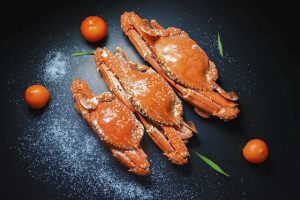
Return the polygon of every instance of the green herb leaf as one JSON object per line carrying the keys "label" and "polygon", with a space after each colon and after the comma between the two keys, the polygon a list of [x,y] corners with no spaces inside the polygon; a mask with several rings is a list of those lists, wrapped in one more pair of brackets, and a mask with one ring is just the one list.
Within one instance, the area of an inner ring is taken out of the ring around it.
{"label": "green herb leaf", "polygon": [[89,55],[94,55],[94,52],[75,52],[77,53],[73,53],[72,56],[76,56]]}
{"label": "green herb leaf", "polygon": [[223,49],[221,41],[220,35],[218,32],[217,39],[217,43],[219,52],[222,57],[224,57],[223,53]]}
{"label": "green herb leaf", "polygon": [[206,157],[195,151],[193,152],[207,164],[212,168],[218,172],[228,177],[230,177],[230,175],[225,172],[215,163],[211,160]]}

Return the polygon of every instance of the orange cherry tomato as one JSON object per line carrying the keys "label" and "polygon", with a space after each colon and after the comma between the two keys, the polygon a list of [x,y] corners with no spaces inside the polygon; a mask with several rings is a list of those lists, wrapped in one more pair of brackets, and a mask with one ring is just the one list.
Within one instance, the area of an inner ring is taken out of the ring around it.
{"label": "orange cherry tomato", "polygon": [[33,85],[29,87],[28,87],[25,92],[25,100],[28,105],[32,108],[37,109],[43,108],[47,103],[49,99],[50,95],[48,89],[41,85]]}
{"label": "orange cherry tomato", "polygon": [[267,159],[269,152],[267,145],[263,140],[257,139],[253,139],[249,141],[248,141],[246,145],[244,146],[243,151],[243,155],[244,157],[248,162],[256,164],[264,162]]}
{"label": "orange cherry tomato", "polygon": [[82,21],[80,29],[81,31],[81,33],[85,40],[86,40],[90,42],[97,42],[103,39],[105,36],[107,32],[107,26],[104,20],[101,18],[97,16],[89,16]]}

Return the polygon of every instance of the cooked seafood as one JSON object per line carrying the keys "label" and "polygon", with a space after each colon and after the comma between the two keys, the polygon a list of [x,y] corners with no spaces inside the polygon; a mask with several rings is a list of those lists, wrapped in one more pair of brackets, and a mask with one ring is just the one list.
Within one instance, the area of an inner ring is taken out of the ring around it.
{"label": "cooked seafood", "polygon": [[149,163],[147,159],[147,156],[140,146],[140,142],[144,132],[144,127],[137,119],[133,113],[115,97],[112,93],[108,92],[95,96],[90,89],[85,81],[81,80],[74,80],[71,88],[75,102],[75,107],[78,111],[92,128],[100,139],[105,142],[112,153],[121,163],[128,167],[131,172],[141,175],[147,175],[149,172]]}
{"label": "cooked seafood", "polygon": [[[95,60],[97,67],[108,86],[109,90],[113,93],[126,105],[139,116],[150,136],[157,145],[162,149],[164,153],[173,163],[181,165],[187,163],[189,154],[184,142],[185,141],[192,136],[192,132],[196,132],[194,125],[190,122],[186,123],[182,120],[183,108],[181,102],[173,90],[164,79],[159,76],[152,68],[132,62],[125,54],[123,50],[118,47],[114,55],[106,49],[97,48],[95,52]],[[149,123],[143,116],[145,116],[157,125],[159,126],[159,128]]]}
{"label": "cooked seafood", "polygon": [[141,18],[133,12],[125,12],[121,17],[121,26],[124,32],[142,57],[151,64],[154,69],[167,81],[174,87],[178,95],[195,107],[195,111],[201,116],[207,118],[212,115],[225,120],[230,120],[236,117],[239,111],[235,102],[239,97],[233,92],[225,92],[216,82],[218,76],[218,72],[214,63],[210,60],[206,54],[195,41],[190,38],[187,33],[180,29],[172,27],[165,29],[155,20],[150,21]]}

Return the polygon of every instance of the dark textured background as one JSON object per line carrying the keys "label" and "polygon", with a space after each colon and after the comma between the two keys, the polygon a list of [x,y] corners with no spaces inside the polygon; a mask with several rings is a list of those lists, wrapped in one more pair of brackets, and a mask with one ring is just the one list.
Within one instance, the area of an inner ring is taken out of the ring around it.
{"label": "dark textured background", "polygon": [[[105,17],[108,12],[121,14],[124,9],[148,8],[137,12],[143,17],[155,17],[167,25],[180,25],[184,29],[199,42],[212,58],[218,62],[218,55],[192,28],[192,24],[185,24],[185,21],[198,25],[208,20],[211,15],[214,24],[205,30],[215,32],[221,32],[222,39],[226,54],[230,54],[233,63],[222,61],[231,68],[226,71],[220,63],[220,82],[226,88],[234,88],[240,95],[241,115],[234,121],[226,123],[213,119],[208,120],[200,119],[192,112],[190,106],[185,104],[188,116],[196,122],[201,132],[199,139],[192,139],[190,149],[200,151],[213,158],[233,176],[229,179],[218,177],[222,185],[220,191],[213,191],[199,192],[194,198],[211,199],[211,195],[217,199],[288,199],[297,198],[300,163],[299,111],[298,78],[300,72],[299,67],[298,52],[299,37],[297,29],[299,15],[294,4],[288,1],[278,3],[269,1],[204,1],[198,2],[186,1],[179,3],[165,1],[161,3],[154,1],[105,2],[62,1],[54,0],[35,3],[29,1],[20,3],[10,2],[1,6],[0,58],[1,104],[1,194],[4,199],[40,199],[57,198],[55,186],[51,186],[31,178],[20,160],[20,155],[10,147],[17,142],[17,138],[21,135],[20,131],[29,124],[22,124],[22,118],[18,114],[19,107],[7,103],[7,99],[22,98],[22,93],[27,86],[34,81],[28,71],[18,81],[25,84],[19,84],[7,90],[7,78],[11,72],[17,72],[22,63],[26,61],[26,57],[21,57],[37,45],[47,45],[42,36],[49,36],[53,32],[53,38],[60,38],[64,44],[68,43],[59,35],[69,31],[74,23],[71,19],[77,20],[79,25],[81,19],[88,15],[98,13],[87,13],[87,11],[95,11],[98,6],[108,8],[103,12]],[[269,144],[271,156],[269,160],[261,166],[250,165],[243,160],[240,150],[246,141],[254,137],[264,138]],[[215,178],[216,174],[192,155],[191,159],[192,175],[201,178],[201,173],[197,171],[197,166],[205,169],[208,174],[208,180],[199,180],[201,187],[206,188],[205,182]],[[181,176],[187,176],[191,175],[190,167],[179,169]],[[146,150],[153,151],[158,155],[148,155],[163,160],[155,149],[148,144]],[[184,18],[181,24],[172,24],[173,19],[177,23],[173,16]],[[112,38],[108,38],[105,45],[112,46],[117,45]],[[245,73],[247,63],[254,67],[252,73]],[[193,191],[201,190],[191,181],[190,186]],[[41,56],[29,57],[35,64]],[[248,182],[239,185],[240,177],[244,177]],[[82,41],[82,48],[94,48]],[[237,72],[249,77],[238,79]],[[238,71],[233,70],[234,64],[241,65]],[[109,28],[120,27],[116,24],[108,24]],[[52,30],[46,27],[59,27],[59,30]],[[22,111],[27,112],[26,105],[22,105]],[[162,197],[167,198],[168,194],[162,192]],[[172,183],[177,190],[176,185],[177,178]],[[200,15],[208,18],[199,20]],[[181,198],[193,198],[187,195]],[[241,80],[250,81],[242,84]],[[173,10],[174,15],[168,15]],[[79,29],[73,34],[79,34]],[[28,112],[28,118],[33,117]],[[124,41],[128,40],[123,36]]]}

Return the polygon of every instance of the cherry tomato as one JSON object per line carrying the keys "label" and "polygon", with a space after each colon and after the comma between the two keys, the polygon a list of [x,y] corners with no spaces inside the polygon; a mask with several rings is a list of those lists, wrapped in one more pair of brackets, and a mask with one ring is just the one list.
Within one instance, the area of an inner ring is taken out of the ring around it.
{"label": "cherry tomato", "polygon": [[248,141],[246,145],[244,146],[243,151],[243,155],[245,159],[251,163],[252,163],[256,164],[264,162],[267,159],[269,152],[267,145],[263,140],[257,139],[253,139],[249,141]]}
{"label": "cherry tomato", "polygon": [[50,95],[48,89],[41,85],[33,85],[29,87],[28,87],[25,92],[25,100],[28,105],[32,108],[37,109],[43,108],[47,103],[49,99]]}
{"label": "cherry tomato", "polygon": [[85,40],[86,40],[90,42],[97,42],[103,39],[105,36],[107,32],[107,26],[104,20],[101,18],[97,16],[89,16],[82,21],[80,29],[81,31],[81,33]]}

